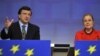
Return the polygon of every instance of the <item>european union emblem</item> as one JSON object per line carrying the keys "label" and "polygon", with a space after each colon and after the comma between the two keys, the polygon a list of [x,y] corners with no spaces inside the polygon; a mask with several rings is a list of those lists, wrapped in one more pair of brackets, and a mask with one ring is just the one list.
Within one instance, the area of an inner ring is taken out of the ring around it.
{"label": "european union emblem", "polygon": [[51,56],[51,50],[50,45],[50,41],[46,40],[40,40],[42,41],[38,40],[0,40],[0,56]]}
{"label": "european union emblem", "polygon": [[100,41],[76,41],[75,44],[75,56],[100,56]]}

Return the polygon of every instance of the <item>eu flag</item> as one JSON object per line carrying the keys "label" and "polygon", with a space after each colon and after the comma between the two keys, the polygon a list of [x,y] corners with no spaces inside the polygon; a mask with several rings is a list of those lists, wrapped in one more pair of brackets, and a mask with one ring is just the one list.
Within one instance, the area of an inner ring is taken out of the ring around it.
{"label": "eu flag", "polygon": [[50,41],[46,40],[45,41],[43,40],[39,41],[41,40],[0,40],[0,56],[51,56],[51,50],[50,45]]}
{"label": "eu flag", "polygon": [[75,44],[75,56],[100,56],[100,41],[76,41]]}

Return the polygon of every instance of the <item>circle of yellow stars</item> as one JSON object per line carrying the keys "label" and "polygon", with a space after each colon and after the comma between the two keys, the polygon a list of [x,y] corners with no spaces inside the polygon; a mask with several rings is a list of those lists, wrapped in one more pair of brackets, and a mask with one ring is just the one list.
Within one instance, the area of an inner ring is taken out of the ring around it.
{"label": "circle of yellow stars", "polygon": [[76,49],[78,50],[75,50],[75,56],[79,56],[80,54],[80,49]]}
{"label": "circle of yellow stars", "polygon": [[96,45],[92,46],[89,46],[89,49],[87,51],[91,54],[95,52],[96,50]]}
{"label": "circle of yellow stars", "polygon": [[13,52],[14,55],[18,50],[19,52],[19,45],[13,45],[11,49],[9,50]]}
{"label": "circle of yellow stars", "polygon": [[[91,54],[90,55],[94,53],[96,50],[96,45],[92,46],[93,45],[90,45],[87,51]],[[73,56],[79,56],[80,54],[80,49],[76,49],[78,50],[75,50],[75,55]]]}
{"label": "circle of yellow stars", "polygon": [[[19,47],[21,46],[18,45],[13,45],[11,49],[9,50],[12,51],[13,55],[14,54],[19,51]],[[26,53],[24,54],[27,56],[31,56],[35,53],[33,53],[34,49],[27,49]]]}
{"label": "circle of yellow stars", "polygon": [[27,56],[32,56],[33,54],[34,49],[28,49],[25,54]]}
{"label": "circle of yellow stars", "polygon": [[[19,51],[19,47],[21,46],[18,45],[13,45],[11,49],[9,50],[12,51],[13,55],[14,54]],[[34,49],[27,49],[26,53],[24,54],[27,56],[31,56],[35,53],[33,53]],[[0,49],[0,56],[2,55],[2,53],[3,49],[1,47]]]}

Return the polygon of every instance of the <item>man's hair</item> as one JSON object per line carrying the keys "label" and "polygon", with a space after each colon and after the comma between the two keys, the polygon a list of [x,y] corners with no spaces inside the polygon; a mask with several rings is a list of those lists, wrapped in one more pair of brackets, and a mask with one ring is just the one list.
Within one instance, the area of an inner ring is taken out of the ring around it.
{"label": "man's hair", "polygon": [[18,14],[21,14],[22,10],[27,10],[31,12],[31,16],[32,15],[32,11],[30,7],[26,6],[24,6],[19,9]]}

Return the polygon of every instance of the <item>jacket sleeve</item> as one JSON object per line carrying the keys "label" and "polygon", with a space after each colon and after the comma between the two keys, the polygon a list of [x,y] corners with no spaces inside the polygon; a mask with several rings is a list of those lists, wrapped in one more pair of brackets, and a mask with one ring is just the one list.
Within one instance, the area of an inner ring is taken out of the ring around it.
{"label": "jacket sleeve", "polygon": [[11,36],[12,29],[12,25],[11,25],[8,30],[8,32],[7,34],[4,27],[1,31],[1,39],[9,39]]}
{"label": "jacket sleeve", "polygon": [[40,28],[38,26],[35,31],[35,38],[36,40],[40,40]]}
{"label": "jacket sleeve", "polygon": [[[8,39],[9,38],[9,34],[7,33],[6,32],[4,27],[1,31],[1,39]],[[9,30],[8,29],[8,31],[9,31]]]}

